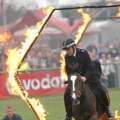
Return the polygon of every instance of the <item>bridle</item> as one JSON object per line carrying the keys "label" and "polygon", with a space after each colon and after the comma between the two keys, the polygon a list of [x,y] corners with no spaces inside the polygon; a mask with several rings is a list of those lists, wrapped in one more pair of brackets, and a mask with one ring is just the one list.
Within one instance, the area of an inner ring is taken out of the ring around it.
{"label": "bridle", "polygon": [[[71,98],[73,99],[73,103],[76,104],[80,104],[80,98],[83,91],[83,81],[81,80],[78,81],[82,83],[79,83],[82,85],[80,90],[75,90],[71,92]],[[81,75],[77,75],[75,74],[77,77]],[[72,75],[73,75],[73,74],[72,73]],[[76,79],[75,80],[76,82]]]}
{"label": "bridle", "polygon": [[82,86],[80,91],[77,90],[73,91],[72,90],[71,96],[74,92],[76,94],[79,99],[83,91],[83,85],[83,81],[79,81],[82,82],[81,84]]}

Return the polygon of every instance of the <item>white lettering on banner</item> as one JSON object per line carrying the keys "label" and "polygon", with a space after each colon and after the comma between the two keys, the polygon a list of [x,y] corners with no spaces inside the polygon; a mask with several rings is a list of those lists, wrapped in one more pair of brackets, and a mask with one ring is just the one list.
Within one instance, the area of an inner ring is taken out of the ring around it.
{"label": "white lettering on banner", "polygon": [[38,79],[36,78],[34,78],[31,82],[31,88],[34,90],[36,90],[40,88],[40,83]]}
{"label": "white lettering on banner", "polygon": [[[50,74],[46,74],[46,77],[41,79],[41,80],[37,78],[30,79],[26,80],[27,79],[18,80],[22,82],[21,83],[26,91],[31,90],[29,89],[37,90],[41,88],[45,90],[47,89],[56,88],[63,88],[67,85],[64,84],[64,81],[62,77],[60,76],[54,76],[51,78],[50,79]],[[9,89],[11,89],[8,84],[9,83],[6,83],[6,87],[9,94],[11,94],[11,90]]]}
{"label": "white lettering on banner", "polygon": [[59,78],[57,77],[53,77],[51,80],[51,86],[54,88],[58,88],[60,84]]}
{"label": "white lettering on banner", "polygon": [[42,79],[41,82],[41,87],[44,89],[50,89],[51,88],[50,85],[50,81],[49,74],[47,74],[47,77]]}
{"label": "white lettering on banner", "polygon": [[27,80],[29,81],[23,80],[22,79],[22,83],[25,89],[25,90],[29,90],[31,85],[31,79]]}
{"label": "white lettering on banner", "polygon": [[62,76],[60,76],[61,85],[60,83],[62,89],[63,87],[64,89],[65,83],[64,85],[64,80]]}

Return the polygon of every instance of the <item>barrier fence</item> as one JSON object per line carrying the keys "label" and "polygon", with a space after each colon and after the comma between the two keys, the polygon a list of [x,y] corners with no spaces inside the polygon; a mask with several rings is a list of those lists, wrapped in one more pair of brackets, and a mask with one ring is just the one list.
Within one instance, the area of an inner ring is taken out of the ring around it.
{"label": "barrier fence", "polygon": [[[66,84],[65,86],[64,81],[60,75],[60,71],[58,70],[54,70],[50,71],[46,71],[36,72],[23,73],[18,75],[20,81],[25,90],[27,91],[29,95],[38,94],[54,94],[63,93],[64,89],[65,91]],[[9,86],[9,84],[7,80],[8,75],[6,74],[2,74],[4,75],[0,75],[0,98],[6,98],[11,96],[12,95],[11,90]]]}
{"label": "barrier fence", "polygon": [[[52,94],[63,93],[66,87],[65,83],[64,85],[64,80],[62,78],[60,74],[59,68],[55,68],[57,69],[38,69],[26,71],[19,71],[19,75],[18,76],[21,83],[24,88],[28,93],[29,95],[38,94]],[[112,63],[108,64],[101,64],[104,65],[113,65],[115,70],[114,74],[109,75],[108,78],[107,83],[108,81],[108,86],[106,87],[116,87],[120,88],[120,73],[119,75],[120,69],[120,63]],[[8,75],[7,73],[1,72],[0,77],[0,98],[4,98],[11,97],[12,93],[11,94],[11,89],[10,89],[8,81],[7,82]]]}

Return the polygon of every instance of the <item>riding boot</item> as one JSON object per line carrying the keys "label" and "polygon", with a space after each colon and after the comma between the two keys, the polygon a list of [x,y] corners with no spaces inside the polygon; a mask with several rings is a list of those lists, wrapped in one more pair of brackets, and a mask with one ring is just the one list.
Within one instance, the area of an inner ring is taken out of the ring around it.
{"label": "riding boot", "polygon": [[102,105],[103,105],[109,118],[114,117],[114,113],[111,111],[109,106],[110,104],[110,99],[109,94],[106,87],[104,86],[100,83],[95,86],[93,86],[93,87],[96,92],[95,93],[97,97],[100,101]]}
{"label": "riding boot", "polygon": [[115,117],[114,116],[114,114],[112,110],[111,111],[109,107],[107,107],[107,112],[106,112],[109,118]]}
{"label": "riding boot", "polygon": [[106,110],[107,116],[110,118],[114,117],[114,112],[113,114],[112,109],[111,111],[109,105],[110,101],[109,94],[105,92],[106,93],[102,96],[103,98],[104,103]]}
{"label": "riding boot", "polygon": [[66,114],[63,120],[72,120],[72,103],[70,95],[70,92],[68,86],[67,87],[64,94],[64,102],[66,113]]}
{"label": "riding boot", "polygon": [[69,102],[64,100],[65,107],[66,111],[66,114],[64,118],[62,119],[65,120],[72,120],[72,105],[67,103]]}

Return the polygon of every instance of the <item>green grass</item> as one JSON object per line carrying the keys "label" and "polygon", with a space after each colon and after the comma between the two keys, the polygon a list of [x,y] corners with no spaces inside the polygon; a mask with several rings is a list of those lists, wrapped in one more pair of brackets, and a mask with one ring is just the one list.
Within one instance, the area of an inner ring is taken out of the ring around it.
{"label": "green grass", "polygon": [[[54,95],[37,95],[29,97],[31,98],[39,98],[44,107],[47,112],[49,112],[49,116],[48,114],[46,118],[48,120],[61,120],[62,118],[65,114],[63,98],[63,94],[56,94]],[[23,100],[18,97],[11,97],[13,98],[1,99],[0,100],[0,120],[6,113],[6,107],[10,105],[11,106],[14,108],[15,113],[17,113],[21,115],[23,119],[24,120],[36,120],[36,118],[32,111],[31,110],[28,106]],[[118,110],[119,112],[119,116],[120,114],[120,89],[109,89],[109,91],[111,99],[111,108],[113,111]]]}

